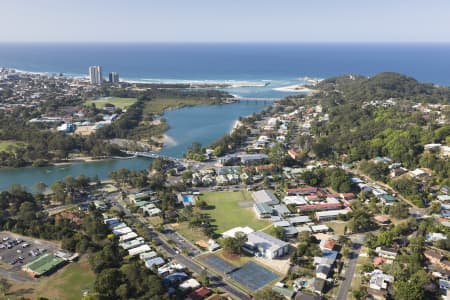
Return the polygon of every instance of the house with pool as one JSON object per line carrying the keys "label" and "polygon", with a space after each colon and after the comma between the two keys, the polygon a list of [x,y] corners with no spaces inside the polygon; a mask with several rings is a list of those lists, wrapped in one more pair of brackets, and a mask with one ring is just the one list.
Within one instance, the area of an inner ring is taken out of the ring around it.
{"label": "house with pool", "polygon": [[191,206],[195,205],[195,196],[192,194],[183,194],[181,193],[177,195],[177,200],[185,206]]}

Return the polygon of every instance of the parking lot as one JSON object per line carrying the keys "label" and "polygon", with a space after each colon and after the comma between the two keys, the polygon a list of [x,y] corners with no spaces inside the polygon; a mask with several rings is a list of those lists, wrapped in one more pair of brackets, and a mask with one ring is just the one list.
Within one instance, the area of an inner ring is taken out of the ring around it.
{"label": "parking lot", "polygon": [[16,234],[2,231],[0,234],[0,267],[10,269],[18,270],[25,264],[35,259],[44,253],[50,252],[52,253],[59,249],[57,245],[50,242],[23,236]]}

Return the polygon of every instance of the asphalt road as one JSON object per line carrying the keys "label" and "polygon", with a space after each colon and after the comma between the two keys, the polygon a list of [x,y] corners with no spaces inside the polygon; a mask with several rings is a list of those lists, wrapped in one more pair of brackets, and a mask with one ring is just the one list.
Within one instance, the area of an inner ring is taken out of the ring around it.
{"label": "asphalt road", "polygon": [[358,236],[353,236],[352,241],[351,249],[349,253],[349,260],[346,269],[343,282],[341,283],[336,299],[339,300],[346,300],[352,281],[355,272],[357,261],[364,239],[364,235],[356,235]]}

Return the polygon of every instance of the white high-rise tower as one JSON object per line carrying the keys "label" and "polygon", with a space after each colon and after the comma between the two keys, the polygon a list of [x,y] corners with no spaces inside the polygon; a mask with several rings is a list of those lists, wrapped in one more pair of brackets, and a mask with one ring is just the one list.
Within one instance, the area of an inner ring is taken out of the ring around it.
{"label": "white high-rise tower", "polygon": [[101,85],[103,80],[102,74],[102,70],[101,66],[90,66],[89,69],[89,73],[90,81],[92,85]]}

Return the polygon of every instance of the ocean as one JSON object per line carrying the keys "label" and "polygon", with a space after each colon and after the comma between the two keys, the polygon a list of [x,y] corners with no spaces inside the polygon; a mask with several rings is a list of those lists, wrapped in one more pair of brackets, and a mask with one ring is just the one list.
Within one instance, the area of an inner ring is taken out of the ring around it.
{"label": "ocean", "polygon": [[272,87],[292,84],[306,76],[320,78],[346,74],[357,74],[370,76],[380,72],[391,71],[403,73],[419,80],[444,85],[450,85],[450,44],[335,44],[331,43],[309,44],[271,44],[263,43],[241,44],[122,44],[114,43],[92,44],[83,43],[71,44],[56,44],[2,43],[0,47],[0,66],[32,71],[62,73],[70,75],[86,75],[89,65],[102,65],[106,77],[107,72],[114,71],[119,72],[122,79],[162,82],[173,82],[186,80],[213,81],[244,81],[258,84],[266,80],[272,82]]}

